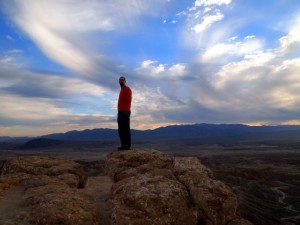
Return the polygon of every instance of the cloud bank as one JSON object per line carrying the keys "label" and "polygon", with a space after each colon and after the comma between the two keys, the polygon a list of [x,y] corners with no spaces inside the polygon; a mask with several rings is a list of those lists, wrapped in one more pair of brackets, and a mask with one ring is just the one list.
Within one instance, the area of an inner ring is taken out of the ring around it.
{"label": "cloud bank", "polygon": [[[106,1],[60,1],[15,0],[3,3],[3,8],[8,19],[18,31],[19,35],[8,33],[3,36],[11,46],[0,54],[0,90],[1,96],[0,135],[33,135],[87,128],[106,127],[116,128],[116,106],[119,89],[117,79],[122,73],[127,77],[128,85],[133,89],[132,127],[138,129],[147,129],[169,124],[196,123],[295,124],[299,124],[300,97],[300,78],[298,74],[300,70],[300,7],[296,7],[293,0],[288,1],[282,6],[280,0],[271,5],[263,4],[259,7],[253,2],[245,6],[242,1],[226,0],[191,1],[180,4],[175,1],[154,1],[132,0],[124,2],[120,0]],[[49,65],[57,65],[63,68],[63,73],[43,64],[36,70],[27,46],[16,46],[25,40],[32,42],[31,47],[39,50]],[[281,13],[274,14],[271,22],[263,16],[267,8]],[[255,9],[256,15],[250,12]]]}

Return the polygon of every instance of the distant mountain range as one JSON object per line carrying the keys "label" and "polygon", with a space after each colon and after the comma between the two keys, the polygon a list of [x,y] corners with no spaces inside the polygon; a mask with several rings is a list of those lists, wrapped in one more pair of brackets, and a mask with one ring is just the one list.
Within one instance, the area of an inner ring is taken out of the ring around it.
{"label": "distant mountain range", "polygon": [[[191,125],[175,125],[162,127],[152,130],[132,130],[132,140],[174,140],[189,139],[210,140],[223,139],[245,141],[274,141],[300,142],[300,126],[296,125],[266,126],[250,126],[239,124],[195,124]],[[85,141],[108,140],[118,140],[118,133],[116,129],[106,129],[99,128],[95,129],[89,129],[81,131],[71,131],[64,133],[57,133],[41,136],[36,138],[44,138],[65,141]],[[0,141],[23,142],[34,139],[34,138],[24,137],[20,138],[6,137],[0,137]]]}

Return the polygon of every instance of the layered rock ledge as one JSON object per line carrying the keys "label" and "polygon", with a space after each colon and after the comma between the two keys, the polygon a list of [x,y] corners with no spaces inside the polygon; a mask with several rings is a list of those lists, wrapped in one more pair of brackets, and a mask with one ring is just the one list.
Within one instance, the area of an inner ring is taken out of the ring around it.
{"label": "layered rock ledge", "polygon": [[237,215],[237,198],[230,188],[223,183],[214,179],[211,170],[204,166],[196,157],[174,157],[155,150],[131,150],[112,152],[106,156],[105,172],[106,176],[101,176],[99,167],[99,176],[87,178],[81,165],[73,161],[57,158],[37,156],[27,156],[17,157],[5,162],[1,168],[0,185],[0,225],[6,225],[130,225],[248,225],[253,224]]}

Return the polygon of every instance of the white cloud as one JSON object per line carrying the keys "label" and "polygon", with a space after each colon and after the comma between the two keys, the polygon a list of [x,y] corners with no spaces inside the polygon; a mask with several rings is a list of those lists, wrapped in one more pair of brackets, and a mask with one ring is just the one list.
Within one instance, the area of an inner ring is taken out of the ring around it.
{"label": "white cloud", "polygon": [[163,92],[160,87],[155,87],[151,88],[144,85],[133,86],[134,93],[132,107],[132,116],[131,120],[132,122],[132,126],[138,129],[152,129],[157,127],[166,125],[168,120],[168,124],[172,123],[170,118],[166,118],[164,112],[167,111],[174,111],[180,112],[180,109],[182,109],[182,105],[178,104],[174,99],[168,98]]}
{"label": "white cloud", "polygon": [[0,106],[3,110],[0,111],[0,135],[36,135],[80,129],[85,129],[99,127],[115,127],[114,116],[109,116],[100,109],[105,107],[107,112],[112,111],[114,112],[113,108],[109,105],[111,97],[107,91],[100,87],[78,78],[68,78],[54,74],[44,73],[35,73],[23,70],[18,70],[11,68],[4,67],[0,63],[0,72],[2,75],[0,78]]}
{"label": "white cloud", "polygon": [[203,6],[218,5],[225,5],[223,4],[227,5],[231,3],[231,0],[196,0],[195,2],[195,6]]}
{"label": "white cloud", "polygon": [[160,64],[156,66],[157,62],[155,61],[150,60],[146,60],[142,62],[140,67],[136,69],[137,72],[142,73],[147,76],[156,76],[160,74],[165,71],[165,66],[162,64]]}
{"label": "white cloud", "polygon": [[292,117],[296,115],[295,112],[300,108],[300,100],[298,97],[300,93],[300,77],[297,75],[300,68],[300,58],[282,61],[283,56],[289,53],[287,51],[283,52],[281,46],[277,49],[269,50],[264,52],[254,53],[248,56],[244,59],[240,61],[224,65],[214,78],[213,84],[216,89],[224,94],[224,98],[227,95],[231,100],[227,102],[228,107],[237,108],[244,108],[245,113],[248,114],[247,110],[251,108],[253,113],[262,113],[262,111],[268,112],[270,118],[277,113],[282,117],[281,112],[290,113]]}
{"label": "white cloud", "polygon": [[[234,43],[219,43],[212,46],[206,49],[206,50],[201,56],[201,61],[204,62],[211,62],[222,63],[227,62],[230,60],[235,59],[239,57],[250,57],[247,55],[250,55],[256,52],[261,51],[263,46],[261,41],[257,39],[253,39],[245,38],[245,42],[240,42],[238,41]],[[231,38],[230,40],[235,40],[235,38],[233,39]]]}
{"label": "white cloud", "polygon": [[177,17],[183,16],[186,16],[187,12],[186,11],[182,11],[176,14]]}
{"label": "white cloud", "polygon": [[[216,79],[214,83],[214,84],[216,88],[223,88],[229,83],[232,81],[237,81],[241,79],[241,78],[245,81],[249,81],[254,80],[258,78],[263,75],[265,71],[261,68],[265,67],[266,69],[268,64],[273,64],[271,63],[275,58],[276,57],[274,53],[275,52],[262,52],[260,53],[254,53],[253,55],[249,55],[246,59],[236,62],[229,63],[223,66],[219,72],[218,71]],[[253,72],[255,68],[259,68],[261,69],[255,71],[255,73]]]}
{"label": "white cloud", "polygon": [[[203,49],[221,42],[224,42],[224,40],[236,35],[235,31],[237,27],[241,27],[240,22],[232,21],[230,14],[227,18],[226,14],[231,12],[229,11],[225,11],[224,7],[221,7],[224,2],[222,1],[199,1],[198,4],[196,0],[197,6],[195,6],[196,10],[187,12],[185,28],[182,34],[183,42],[190,48],[199,50],[203,51]],[[206,3],[208,4],[203,7],[199,7]],[[231,0],[226,3],[230,4]]]}
{"label": "white cloud", "polygon": [[299,29],[300,21],[296,26],[291,28],[290,32],[285,36],[284,36],[279,39],[282,50],[283,51],[293,51],[298,48],[295,48],[295,46],[300,46],[300,33]]}
{"label": "white cloud", "polygon": [[0,107],[4,109],[0,111],[0,136],[6,135],[17,136],[34,136],[59,132],[66,132],[72,130],[92,129],[96,127],[101,128],[112,127],[116,128],[115,116],[109,116],[98,114],[88,115],[90,114],[77,114],[69,112],[66,108],[61,107],[56,101],[46,100],[38,100],[34,101],[30,98],[26,98],[18,96],[6,96],[0,95]]}
{"label": "white cloud", "polygon": [[[0,134],[8,122],[18,125],[10,129],[29,129],[31,123],[36,133],[99,127],[116,127],[115,115],[118,95],[118,85],[116,77],[120,73],[127,74],[133,91],[132,118],[132,128],[151,128],[162,125],[185,122],[234,122],[289,121],[299,121],[300,99],[300,82],[299,78],[300,62],[299,56],[300,42],[299,20],[291,18],[291,22],[281,21],[288,26],[273,34],[271,25],[262,23],[267,21],[258,19],[263,12],[258,10],[258,15],[240,14],[242,3],[236,2],[230,7],[226,7],[233,1],[225,0],[198,0],[191,3],[185,3],[185,11],[172,8],[172,15],[160,9],[164,1],[127,0],[125,5],[122,0],[108,1],[95,0],[79,1],[51,1],[15,0],[15,7],[10,14],[11,18],[48,57],[66,67],[84,76],[74,79],[71,71],[66,74],[39,73],[26,70],[17,72],[8,70],[14,67],[15,60],[23,54],[16,49],[6,51],[0,60],[0,108],[5,108],[0,113]],[[140,38],[135,44],[135,29],[142,22],[147,22],[143,28],[151,28],[146,32],[139,30]],[[142,17],[154,13],[159,16],[160,26],[153,27],[149,17]],[[158,36],[165,39],[154,39],[148,32],[165,31]],[[159,49],[148,49],[154,45],[145,46],[140,43],[151,43],[145,41],[155,41]],[[164,22],[172,25],[172,21],[180,21],[180,26],[173,26],[169,30]],[[257,21],[261,22],[259,32],[252,29]],[[111,91],[100,87],[107,87],[108,79],[112,79]],[[122,49],[123,36],[126,41],[130,38],[131,42]],[[137,69],[132,67],[137,61],[141,62]],[[274,39],[280,32],[284,34],[280,38]],[[179,41],[165,45],[166,41]],[[169,48],[173,48],[171,52],[163,52]],[[277,40],[278,46],[271,48]],[[114,45],[116,39],[122,42]],[[183,42],[187,45],[176,45]],[[182,32],[180,37],[177,32]]]}
{"label": "white cloud", "polygon": [[245,37],[245,40],[250,39],[256,38],[255,37],[255,35],[249,35]]}
{"label": "white cloud", "polygon": [[[233,23],[229,20],[223,21],[219,25],[201,33],[195,33],[194,37],[191,33],[185,33],[185,38],[190,43],[189,47],[198,53],[199,58],[198,65],[188,73],[193,73],[198,77],[186,91],[187,95],[193,101],[192,106],[186,111],[185,118],[193,118],[193,112],[197,111],[199,115],[198,119],[213,122],[224,122],[222,121],[247,123],[260,121],[263,124],[272,124],[287,123],[290,121],[300,121],[299,113],[300,107],[300,79],[299,75],[300,65],[299,53],[300,45],[299,26],[300,24],[298,19],[289,18],[294,22],[290,22],[285,35],[277,39],[278,46],[274,48],[269,49],[269,43],[265,40],[270,40],[276,43],[276,40],[252,32],[241,37],[239,33],[240,29],[245,26],[246,19],[238,20]],[[192,27],[196,13],[190,15],[187,21],[187,27]],[[204,13],[198,13],[199,19]]]}
{"label": "white cloud", "polygon": [[20,13],[20,15],[14,15],[18,19],[26,19],[25,23],[39,19],[39,23],[44,25],[48,28],[55,28],[59,30],[63,29],[71,31],[77,31],[102,30],[107,31],[128,27],[134,18],[142,14],[156,14],[156,12],[148,9],[155,6],[158,8],[164,4],[157,0],[150,3],[140,0],[130,0],[123,4],[124,2],[120,0],[105,2],[107,1],[100,1],[88,0],[84,2],[77,0],[71,1],[73,2],[55,0],[51,1],[43,1],[29,0],[25,3],[21,0],[14,0],[17,7],[15,13]]}
{"label": "white cloud", "polygon": [[189,12],[197,10],[197,7],[194,6],[188,9],[188,11],[191,11]]}
{"label": "white cloud", "polygon": [[[0,56],[0,71],[4,69],[4,68],[8,69],[13,68],[17,69],[18,68],[22,68],[22,67],[25,63],[26,59],[24,59],[23,55],[23,51],[17,49],[13,49],[6,52],[5,53],[3,56]],[[5,74],[1,74],[2,78],[4,75]]]}
{"label": "white cloud", "polygon": [[207,13],[211,11],[213,9],[209,7],[207,7],[204,9],[204,13]]}
{"label": "white cloud", "polygon": [[[98,58],[101,53],[101,44],[106,46],[110,40],[103,40],[101,38],[97,41],[97,45],[95,48],[95,42],[89,34],[96,31],[101,32],[109,32],[113,31],[120,32],[127,32],[138,23],[137,18],[142,15],[154,15],[160,12],[157,10],[167,2],[156,0],[150,2],[146,2],[142,0],[130,0],[125,3],[121,0],[109,1],[99,1],[91,0],[85,1],[75,0],[71,2],[55,0],[51,1],[43,1],[29,0],[25,2],[21,0],[15,0],[6,3],[10,17],[40,48],[48,57],[66,67],[81,74],[89,76],[99,71],[99,65],[105,64],[102,57]],[[101,76],[108,76],[106,72]],[[100,42],[107,41],[107,43]]]}
{"label": "white cloud", "polygon": [[199,24],[195,25],[192,29],[193,30],[197,33],[201,33],[202,32],[208,28],[213,24],[216,22],[217,22],[223,19],[224,17],[224,15],[222,13],[218,12],[214,15],[210,15],[206,16],[203,17],[203,21]]}
{"label": "white cloud", "polygon": [[168,69],[170,73],[170,76],[175,77],[179,77],[183,76],[187,74],[186,65],[184,64],[176,64],[174,65],[173,65]]}
{"label": "white cloud", "polygon": [[45,73],[36,73],[25,71],[20,71],[9,68],[5,69],[4,70],[0,63],[0,72],[4,74],[0,77],[0,81],[9,84],[5,90],[11,93],[18,95],[29,96],[33,96],[39,98],[65,98],[66,96],[83,95],[101,96],[105,93],[104,89],[97,85],[90,83],[78,78],[68,78],[61,76],[53,74]]}
{"label": "white cloud", "polygon": [[169,79],[173,79],[182,78],[189,73],[187,71],[186,65],[182,63],[176,64],[170,66],[165,64],[159,64],[155,61],[150,60],[146,60],[141,63],[140,67],[135,69],[138,73],[142,74],[146,77],[151,78]]}

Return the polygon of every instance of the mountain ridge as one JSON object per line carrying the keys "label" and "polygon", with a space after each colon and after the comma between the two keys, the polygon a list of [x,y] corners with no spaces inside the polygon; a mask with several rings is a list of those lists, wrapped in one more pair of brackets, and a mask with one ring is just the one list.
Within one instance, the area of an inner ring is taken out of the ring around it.
{"label": "mountain ridge", "polygon": [[[154,139],[158,140],[163,139],[184,139],[219,138],[242,140],[250,139],[259,140],[257,139],[268,140],[286,140],[296,142],[300,141],[300,125],[288,125],[266,126],[252,126],[241,124],[209,124],[203,123],[201,124],[179,125],[172,125],[164,127],[160,127],[152,130],[138,130],[132,129],[131,131],[133,139]],[[103,128],[96,128],[94,129],[87,129],[80,131],[74,130],[63,133],[55,133],[34,137],[20,137],[16,138],[12,137],[0,137],[0,141],[28,141],[37,138],[44,138],[65,141],[83,141],[106,140],[119,140],[117,129]]]}
{"label": "mountain ridge", "polygon": [[[158,128],[151,130],[138,130],[132,129],[131,131],[133,140],[152,139],[152,140],[173,139],[179,140],[180,139],[205,139],[214,138],[233,139],[240,140],[255,139],[281,140],[300,141],[300,126],[296,125],[265,126],[249,126],[241,124],[193,124],[191,125],[174,125]],[[117,140],[119,139],[117,129],[99,128],[91,129],[87,129],[82,131],[72,131],[64,133],[53,134],[41,136],[41,137],[66,141],[75,141],[73,140],[81,141],[104,140],[112,139]]]}

